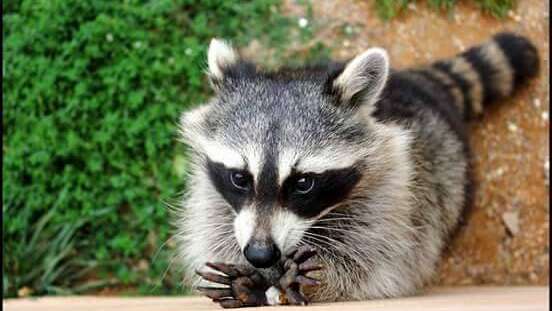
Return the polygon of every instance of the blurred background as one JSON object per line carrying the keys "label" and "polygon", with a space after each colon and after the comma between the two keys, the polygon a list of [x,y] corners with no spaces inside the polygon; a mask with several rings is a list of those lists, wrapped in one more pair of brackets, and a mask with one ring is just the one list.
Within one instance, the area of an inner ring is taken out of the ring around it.
{"label": "blurred background", "polygon": [[181,112],[207,99],[211,92],[204,76],[206,47],[213,36],[230,39],[244,55],[268,67],[323,61],[330,57],[346,59],[372,46],[388,48],[395,69],[450,56],[505,29],[528,36],[537,44],[542,60],[540,77],[511,99],[503,103],[472,124],[472,144],[477,190],[472,215],[448,248],[435,283],[449,285],[486,284],[549,284],[549,91],[549,0],[476,0],[470,1],[440,0],[417,1],[409,0],[324,0],[320,1],[276,0],[233,1],[213,0],[101,1],[53,0],[3,1],[3,237],[3,297],[64,294],[143,295],[187,294],[188,290],[182,286],[179,264],[173,260],[175,244],[169,215],[185,185],[186,153],[177,141],[176,124]]}

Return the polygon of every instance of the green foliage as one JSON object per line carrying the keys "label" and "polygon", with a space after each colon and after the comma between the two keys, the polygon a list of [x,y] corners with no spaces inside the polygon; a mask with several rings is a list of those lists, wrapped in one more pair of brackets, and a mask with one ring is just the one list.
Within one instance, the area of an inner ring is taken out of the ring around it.
{"label": "green foliage", "polygon": [[[398,15],[401,11],[405,9],[409,3],[419,2],[415,0],[375,0],[376,8],[381,18],[388,20]],[[515,4],[515,0],[474,0],[476,4],[484,11],[489,13],[497,17],[504,17],[510,9],[512,9]],[[425,0],[429,5],[437,9],[443,9],[448,10],[452,9],[457,2],[457,0]]]}
{"label": "green foliage", "polygon": [[376,0],[376,8],[380,17],[384,19],[384,20],[388,20],[394,17],[402,10],[406,7],[411,0]]}
{"label": "green foliage", "polygon": [[488,12],[497,17],[505,17],[510,9],[514,7],[515,3],[515,0],[476,0],[477,5],[481,7],[484,10]]}
{"label": "green foliage", "polygon": [[279,15],[278,0],[232,1],[198,0],[102,1],[53,0],[3,1],[3,75],[3,164],[4,297],[16,296],[19,289],[28,288],[35,294],[77,293],[108,285],[138,288],[141,293],[178,293],[179,273],[171,272],[161,280],[170,263],[171,241],[155,256],[162,243],[169,238],[171,231],[164,201],[174,201],[184,183],[177,174],[185,161],[177,150],[176,125],[179,114],[192,104],[201,102],[209,92],[204,81],[205,51],[211,36],[230,38],[240,46],[254,37],[264,38],[273,44],[286,41],[288,20]]}

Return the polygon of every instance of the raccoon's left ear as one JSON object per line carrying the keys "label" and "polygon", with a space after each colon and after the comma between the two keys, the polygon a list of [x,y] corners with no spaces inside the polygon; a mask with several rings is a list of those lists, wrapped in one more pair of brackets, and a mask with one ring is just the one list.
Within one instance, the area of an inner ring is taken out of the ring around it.
{"label": "raccoon's left ear", "polygon": [[351,108],[357,108],[362,105],[374,106],[386,83],[389,72],[389,61],[387,53],[383,48],[370,48],[347,63],[342,72],[336,77],[329,81],[332,93],[338,96],[339,105]]}
{"label": "raccoon's left ear", "polygon": [[224,77],[224,72],[228,69],[237,64],[239,60],[239,54],[234,50],[230,44],[222,40],[215,38],[213,38],[210,43],[208,50],[208,73],[209,77],[213,80],[222,80]]}

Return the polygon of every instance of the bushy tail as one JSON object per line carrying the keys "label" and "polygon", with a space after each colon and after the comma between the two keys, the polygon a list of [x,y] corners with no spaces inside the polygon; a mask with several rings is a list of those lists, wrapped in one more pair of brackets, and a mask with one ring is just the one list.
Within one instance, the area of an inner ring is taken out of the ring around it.
{"label": "bushy tail", "polygon": [[481,45],[473,47],[453,58],[436,62],[424,70],[442,83],[454,99],[455,103],[466,119],[480,115],[483,110],[484,106],[499,99],[512,95],[517,88],[539,73],[539,57],[536,47],[526,38],[516,34],[506,32],[495,35],[492,39]]}

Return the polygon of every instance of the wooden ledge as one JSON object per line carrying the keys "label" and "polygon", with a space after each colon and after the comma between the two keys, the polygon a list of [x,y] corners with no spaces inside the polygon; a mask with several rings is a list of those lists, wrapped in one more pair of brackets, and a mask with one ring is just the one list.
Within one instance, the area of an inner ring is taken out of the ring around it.
{"label": "wooden ledge", "polygon": [[[298,310],[305,311],[313,310],[322,311],[337,310],[368,311],[430,311],[434,310],[447,311],[532,311],[549,310],[548,302],[549,298],[549,287],[450,287],[429,289],[425,295],[394,299],[323,304],[314,304],[304,307],[288,306],[284,307],[244,308],[238,310],[275,310],[294,311]],[[73,296],[69,297],[52,297],[3,300],[4,311],[28,311],[32,310],[49,311],[81,310],[87,311],[192,311],[223,310],[219,306],[202,297],[108,297]]]}

